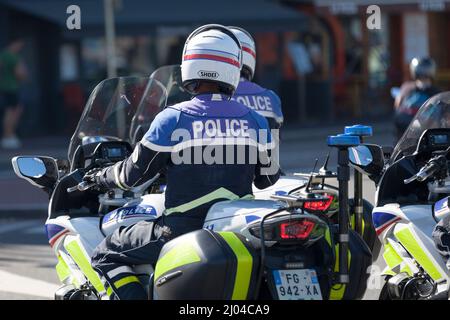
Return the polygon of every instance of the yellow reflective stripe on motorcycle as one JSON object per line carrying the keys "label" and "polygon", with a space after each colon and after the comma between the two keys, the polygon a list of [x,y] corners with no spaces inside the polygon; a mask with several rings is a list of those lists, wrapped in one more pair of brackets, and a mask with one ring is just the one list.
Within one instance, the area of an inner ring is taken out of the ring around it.
{"label": "yellow reflective stripe on motorcycle", "polygon": [[398,239],[405,248],[413,257],[425,270],[429,274],[432,279],[436,281],[440,280],[443,276],[436,267],[425,251],[424,251],[412,232],[406,227],[398,231],[394,232],[395,237]]}
{"label": "yellow reflective stripe on motorcycle", "polygon": [[237,259],[237,267],[234,286],[232,296],[232,300],[243,300],[247,299],[248,291],[250,284],[251,277],[253,266],[253,258],[249,251],[238,237],[232,232],[217,232],[227,243],[230,247],[234,253]]}
{"label": "yellow reflective stripe on motorcycle", "polygon": [[236,200],[240,197],[225,188],[222,187],[206,195],[194,200],[182,205],[172,208],[165,210],[164,214],[167,215],[176,212],[182,213],[210,202],[219,199]]}
{"label": "yellow reflective stripe on motorcycle", "polygon": [[[336,255],[334,271],[337,272],[339,269],[339,244],[336,244],[335,247],[335,253],[336,251],[335,257]],[[348,251],[348,264],[350,267],[351,259],[351,253],[349,249]]]}
{"label": "yellow reflective stripe on motorcycle", "polygon": [[400,270],[400,273],[404,272],[405,273],[409,275],[409,276],[413,276],[413,274],[411,270],[407,264],[405,263]]}
{"label": "yellow reflective stripe on motorcycle", "polygon": [[[344,296],[345,292],[346,286],[345,284],[336,284],[331,287],[329,299],[332,300],[342,300]],[[339,246],[337,243],[335,246],[335,263],[334,270],[336,273],[339,269]],[[348,263],[350,269],[351,257],[351,253],[349,249],[348,252]]]}
{"label": "yellow reflective stripe on motorcycle", "polygon": [[71,274],[70,270],[68,266],[61,256],[59,254],[58,258],[58,262],[56,266],[56,270],[58,277],[61,282],[64,282]]}
{"label": "yellow reflective stripe on motorcycle", "polygon": [[[355,226],[356,214],[352,214],[351,217],[351,228],[356,231],[358,230],[355,230]],[[362,228],[362,232],[361,236],[364,236],[365,230],[365,225],[364,216],[362,220],[361,219]]]}
{"label": "yellow reflective stripe on motorcycle", "polygon": [[156,265],[154,277],[155,281],[162,275],[169,271],[182,266],[193,263],[200,262],[201,259],[194,247],[188,243],[178,245],[171,249],[159,259]]}
{"label": "yellow reflective stripe on motorcycle", "polygon": [[346,286],[345,284],[334,284],[330,290],[329,300],[342,300],[344,296],[345,292]]}
{"label": "yellow reflective stripe on motorcycle", "polygon": [[365,230],[365,225],[364,216],[361,221],[362,227],[362,232],[361,236],[364,236]]}
{"label": "yellow reflective stripe on motorcycle", "polygon": [[383,257],[386,263],[391,269],[401,264],[403,260],[400,256],[395,250],[390,243],[385,243],[384,248]]}
{"label": "yellow reflective stripe on motorcycle", "polygon": [[330,247],[332,247],[331,235],[329,227],[328,226],[325,232],[325,238]]}
{"label": "yellow reflective stripe on motorcycle", "polygon": [[72,258],[78,266],[94,287],[99,293],[105,291],[104,287],[98,275],[94,270],[91,265],[84,251],[81,247],[76,239],[64,245],[64,246]]}
{"label": "yellow reflective stripe on motorcycle", "polygon": [[111,296],[113,293],[113,291],[111,287],[108,287],[106,290],[106,292],[109,297],[111,297]]}
{"label": "yellow reflective stripe on motorcycle", "polygon": [[394,275],[398,274],[392,270],[388,267],[386,269],[385,268],[381,274],[382,275],[396,276]]}

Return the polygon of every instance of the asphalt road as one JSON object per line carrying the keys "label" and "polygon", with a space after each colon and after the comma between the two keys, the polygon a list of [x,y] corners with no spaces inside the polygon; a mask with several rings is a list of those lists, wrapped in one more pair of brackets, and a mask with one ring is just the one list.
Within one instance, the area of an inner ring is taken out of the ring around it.
{"label": "asphalt road", "polygon": [[48,244],[44,229],[45,218],[39,219],[13,219],[0,219],[0,299],[52,299],[54,291],[58,288],[59,282],[54,267],[56,264],[56,258]]}
{"label": "asphalt road", "polygon": [[[54,267],[56,263],[56,259],[48,243],[45,235],[44,226],[46,212],[43,208],[41,218],[27,218],[27,213],[10,218],[2,218],[0,212],[0,299],[53,299],[53,294],[59,284]],[[288,172],[308,171],[312,169],[316,156],[322,162],[329,151],[322,136],[309,139],[298,139],[294,136],[287,139],[283,142],[280,159],[284,169]],[[380,287],[375,273],[374,277],[369,278],[370,288],[365,294],[364,299],[377,299]],[[364,182],[365,198],[373,204],[375,189],[373,183],[366,178]],[[388,131],[378,135],[372,142],[383,145],[392,143],[392,134]],[[26,186],[22,184],[21,188],[15,192],[22,192],[25,196],[32,186]],[[376,271],[382,270],[383,266],[379,258],[374,267]],[[330,162],[331,168],[335,167],[335,151],[332,151],[332,156]],[[8,177],[12,177],[12,173],[4,172]],[[36,209],[32,215],[36,217]]]}

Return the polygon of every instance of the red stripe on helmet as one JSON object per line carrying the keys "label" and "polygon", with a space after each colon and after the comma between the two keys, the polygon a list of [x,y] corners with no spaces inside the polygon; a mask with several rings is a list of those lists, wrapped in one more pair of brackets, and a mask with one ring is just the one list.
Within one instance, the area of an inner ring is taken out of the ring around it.
{"label": "red stripe on helmet", "polygon": [[243,46],[242,49],[244,51],[248,53],[254,57],[256,60],[256,54],[251,48]]}
{"label": "red stripe on helmet", "polygon": [[188,54],[190,55],[185,55],[183,58],[184,60],[201,59],[211,60],[218,61],[230,64],[240,68],[240,63],[237,61],[233,59],[219,56],[210,54]]}

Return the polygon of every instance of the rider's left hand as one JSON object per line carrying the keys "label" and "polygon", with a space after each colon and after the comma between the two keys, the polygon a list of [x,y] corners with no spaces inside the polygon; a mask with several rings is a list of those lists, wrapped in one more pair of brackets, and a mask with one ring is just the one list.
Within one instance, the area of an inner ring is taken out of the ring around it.
{"label": "rider's left hand", "polygon": [[100,178],[102,173],[103,168],[95,168],[90,170],[84,175],[83,180],[91,184],[95,183],[97,185],[95,186],[101,187],[102,185]]}

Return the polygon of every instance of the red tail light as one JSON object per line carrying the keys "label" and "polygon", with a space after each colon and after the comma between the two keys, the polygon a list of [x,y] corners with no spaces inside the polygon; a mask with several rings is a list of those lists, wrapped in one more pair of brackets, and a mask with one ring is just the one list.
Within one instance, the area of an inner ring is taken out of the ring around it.
{"label": "red tail light", "polygon": [[324,211],[328,210],[330,206],[334,199],[334,196],[330,195],[326,195],[324,196],[328,199],[326,200],[322,201],[317,201],[307,202],[304,204],[304,208],[311,211]]}
{"label": "red tail light", "polygon": [[308,238],[314,228],[315,224],[314,222],[305,219],[298,221],[294,221],[280,224],[280,237],[283,239],[299,239],[303,240]]}

